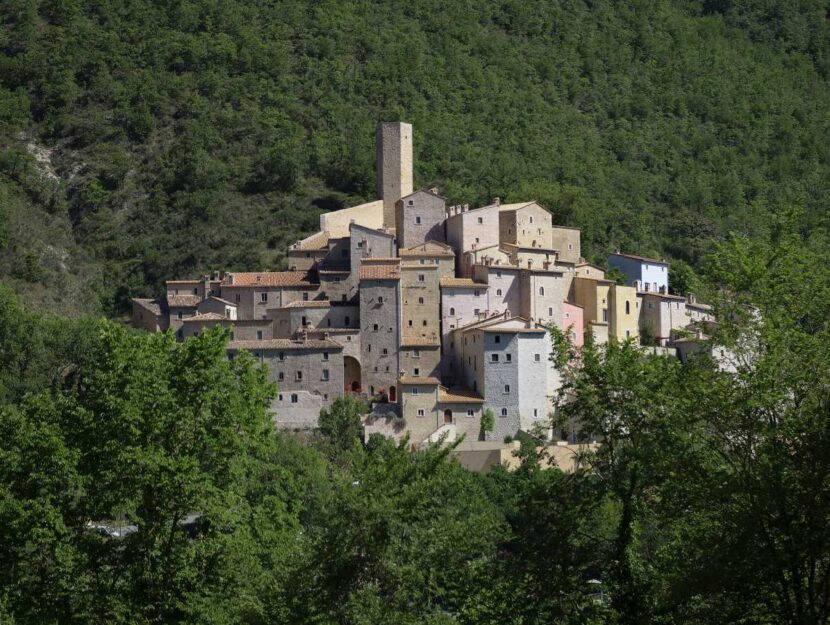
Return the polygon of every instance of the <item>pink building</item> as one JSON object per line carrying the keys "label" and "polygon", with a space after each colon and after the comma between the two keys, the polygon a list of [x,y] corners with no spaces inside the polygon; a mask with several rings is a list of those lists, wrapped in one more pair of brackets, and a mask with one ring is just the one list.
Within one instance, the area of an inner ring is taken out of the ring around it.
{"label": "pink building", "polygon": [[584,309],[578,305],[565,302],[563,310],[563,322],[564,330],[575,346],[580,347],[584,344]]}

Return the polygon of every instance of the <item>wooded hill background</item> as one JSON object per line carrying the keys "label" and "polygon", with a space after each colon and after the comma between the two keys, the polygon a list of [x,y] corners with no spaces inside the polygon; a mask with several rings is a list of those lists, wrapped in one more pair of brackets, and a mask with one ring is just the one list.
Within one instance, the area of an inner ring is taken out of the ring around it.
{"label": "wooded hill background", "polygon": [[212,269],[280,268],[285,244],[316,229],[319,214],[374,197],[374,128],[376,121],[402,119],[415,125],[416,185],[438,185],[453,203],[537,199],[552,210],[558,223],[582,227],[585,256],[600,262],[611,248],[669,256],[680,270],[702,266],[713,241],[733,231],[755,238],[767,236],[771,218],[794,205],[800,207],[799,229],[820,233],[830,206],[830,27],[827,0],[584,1],[500,0],[395,2],[192,0],[145,2],[134,0],[6,0],[0,7],[0,275],[27,303],[68,314],[125,312],[129,297],[158,293],[163,279],[193,276]]}

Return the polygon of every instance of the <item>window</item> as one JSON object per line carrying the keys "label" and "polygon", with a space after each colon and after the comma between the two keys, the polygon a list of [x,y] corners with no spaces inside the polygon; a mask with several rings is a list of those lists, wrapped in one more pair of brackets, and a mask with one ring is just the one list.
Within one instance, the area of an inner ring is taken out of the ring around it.
{"label": "window", "polygon": [[495,334],[494,341],[497,345],[498,344],[501,342],[501,336],[497,334],[496,336]]}
{"label": "window", "polygon": [[382,350],[382,354],[385,355],[389,354],[388,353],[388,349],[387,348],[383,348]]}
{"label": "window", "polygon": [[449,311],[449,315],[452,316],[456,315],[455,314],[455,310],[454,307],[450,307]]}
{"label": "window", "polygon": [[607,308],[605,308],[602,310],[603,322],[607,322],[608,320],[608,312]]}
{"label": "window", "polygon": [[301,319],[301,325],[302,327],[306,327],[308,325],[307,322],[307,318],[304,316],[302,316]]}
{"label": "window", "polygon": [[492,354],[491,355],[491,362],[496,363],[500,362],[499,361],[499,357],[498,354],[494,354],[496,353]]}
{"label": "window", "polygon": [[418,409],[417,414],[417,416],[421,417],[425,416],[425,412],[424,409]]}
{"label": "window", "polygon": [[538,418],[538,409],[536,409],[534,408],[533,412],[533,416],[534,418]]}
{"label": "window", "polygon": [[568,249],[571,250],[573,250],[573,244],[569,243],[568,245]]}
{"label": "window", "polygon": [[363,248],[363,241],[358,241],[357,244],[357,248],[359,248],[359,249]]}
{"label": "window", "polygon": [[424,327],[427,326],[427,320],[423,320],[422,324]]}
{"label": "window", "polygon": [[477,223],[479,224],[483,224],[483,219],[482,217],[478,217],[477,219]]}
{"label": "window", "polygon": [[278,358],[280,361],[284,361],[285,356],[283,351],[278,353]]}
{"label": "window", "polygon": [[498,296],[502,296],[502,291],[501,289],[497,289],[496,293],[497,295]]}
{"label": "window", "polygon": [[344,321],[344,325],[349,326],[350,324],[350,318],[349,316],[345,316]]}
{"label": "window", "polygon": [[196,295],[198,294],[198,290],[197,288],[193,288],[193,294]]}
{"label": "window", "polygon": [[235,296],[235,300],[238,304],[241,300],[241,296],[240,294],[236,294]]}
{"label": "window", "polygon": [[421,258],[420,260],[419,258],[419,263],[420,265],[424,265],[425,263],[425,259]]}
{"label": "window", "polygon": [[533,222],[533,216],[529,216],[529,223],[532,224]]}
{"label": "window", "polygon": [[630,331],[628,330],[626,330],[626,338],[630,338]]}
{"label": "window", "polygon": [[324,361],[328,361],[329,359],[329,352],[323,352],[323,359]]}
{"label": "window", "polygon": [[378,302],[379,304],[383,304],[383,298],[382,296],[378,296]]}
{"label": "window", "polygon": [[476,243],[479,243],[480,242],[479,237],[476,237],[475,240]]}
{"label": "window", "polygon": [[509,394],[510,392],[510,386],[508,385],[504,385],[504,391],[502,391],[506,394]]}
{"label": "window", "polygon": [[625,304],[625,311],[626,315],[629,315],[630,313],[630,301],[626,301]]}
{"label": "window", "polygon": [[295,378],[295,380],[299,382],[302,381],[303,378],[302,371],[296,371]]}
{"label": "window", "polygon": [[414,200],[410,199],[408,200],[407,201],[407,205],[410,206],[414,206]]}
{"label": "window", "polygon": [[291,394],[291,403],[295,403],[294,404],[298,403],[298,395],[296,394]]}
{"label": "window", "polygon": [[496,276],[497,278],[501,278],[502,277],[502,273],[500,270],[496,272]]}
{"label": "window", "polygon": [[416,225],[420,225],[421,223],[421,218],[420,216],[416,216],[415,219],[415,223]]}
{"label": "window", "polygon": [[374,396],[375,395],[374,391],[374,387],[372,386],[370,386],[370,396]]}
{"label": "window", "polygon": [[506,354],[505,355],[505,361],[509,363],[512,362],[512,354],[508,353]]}
{"label": "window", "polygon": [[501,415],[502,417],[506,417],[507,415],[507,408],[502,408],[501,411]]}
{"label": "window", "polygon": [[230,339],[232,342],[235,338],[235,333],[232,331],[230,334]]}
{"label": "window", "polygon": [[424,303],[424,299],[421,297],[419,297],[418,300],[418,304],[422,304]]}
{"label": "window", "polygon": [[283,401],[283,395],[281,394],[279,394],[278,399],[279,401]]}
{"label": "window", "polygon": [[263,332],[261,330],[257,330],[256,334],[257,340],[262,340],[263,336]]}
{"label": "window", "polygon": [[371,344],[367,344],[367,352],[371,352]]}
{"label": "window", "polygon": [[174,290],[174,294],[177,295],[179,294],[179,292],[178,288],[175,288]]}
{"label": "window", "polygon": [[177,316],[177,317],[180,321],[183,317],[183,315],[182,311],[178,311]]}
{"label": "window", "polygon": [[467,416],[469,417],[473,417],[474,415],[474,410],[472,409],[468,409],[467,412]]}
{"label": "window", "polygon": [[305,291],[302,295],[302,301],[308,301],[309,297],[309,294],[306,292]]}
{"label": "window", "polygon": [[551,307],[548,308],[548,313],[549,317],[552,317],[553,315],[553,308]]}
{"label": "window", "polygon": [[413,322],[410,318],[410,320],[408,320],[408,326],[411,327],[413,326]]}
{"label": "window", "polygon": [[419,387],[413,387],[411,390],[411,394],[414,395],[418,395],[419,393]]}
{"label": "window", "polygon": [[544,287],[540,287],[539,290],[539,294],[540,296],[544,296],[545,294]]}
{"label": "window", "polygon": [[540,354],[539,353],[535,353],[537,354],[534,354],[534,361],[536,362],[540,362],[541,360]]}
{"label": "window", "polygon": [[278,375],[278,381],[284,381],[284,372],[279,372]]}
{"label": "window", "polygon": [[475,297],[479,297],[480,295],[480,291],[477,289],[474,290],[474,295]]}
{"label": "window", "polygon": [[322,372],[322,379],[323,381],[327,381],[330,379],[329,376],[330,374],[329,369],[323,369]]}
{"label": "window", "polygon": [[379,328],[378,324],[373,324],[373,331],[377,332]]}
{"label": "window", "polygon": [[264,292],[260,294],[261,303],[262,302],[267,302],[268,296],[267,292]]}
{"label": "window", "polygon": [[419,368],[414,368],[413,373],[414,376],[419,376],[420,372]]}
{"label": "window", "polygon": [[425,275],[423,274],[418,274],[418,282],[425,282]]}
{"label": "window", "polygon": [[480,310],[481,309],[477,308],[475,309],[474,310],[474,315],[479,316],[480,312]]}

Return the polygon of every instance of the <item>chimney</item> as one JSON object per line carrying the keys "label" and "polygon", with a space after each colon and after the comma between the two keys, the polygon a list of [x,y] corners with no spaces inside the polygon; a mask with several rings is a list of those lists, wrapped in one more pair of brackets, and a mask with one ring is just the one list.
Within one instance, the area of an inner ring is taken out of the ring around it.
{"label": "chimney", "polygon": [[493,200],[493,204],[496,206],[500,206],[500,197],[495,197]]}
{"label": "chimney", "polygon": [[390,228],[395,227],[395,208],[397,201],[413,192],[413,132],[411,124],[400,122],[382,122],[377,125],[376,140],[377,196],[383,201],[383,225]]}

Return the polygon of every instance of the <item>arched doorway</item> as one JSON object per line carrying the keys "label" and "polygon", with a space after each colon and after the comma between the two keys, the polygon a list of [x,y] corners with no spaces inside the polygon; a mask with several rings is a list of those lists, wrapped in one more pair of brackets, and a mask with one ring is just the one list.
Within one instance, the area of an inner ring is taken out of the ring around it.
{"label": "arched doorway", "polygon": [[453,414],[451,409],[446,409],[444,412],[444,424],[452,424],[453,422]]}
{"label": "arched doorway", "polygon": [[361,366],[358,360],[351,356],[344,356],[344,387],[346,391],[358,393],[361,392]]}
{"label": "arched doorway", "polygon": [[393,403],[397,401],[396,394],[396,387],[394,386],[390,386],[389,389],[388,394],[388,398],[389,402]]}

